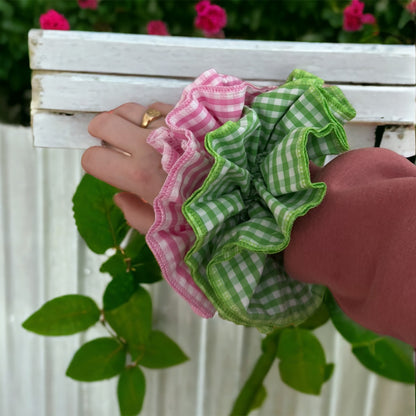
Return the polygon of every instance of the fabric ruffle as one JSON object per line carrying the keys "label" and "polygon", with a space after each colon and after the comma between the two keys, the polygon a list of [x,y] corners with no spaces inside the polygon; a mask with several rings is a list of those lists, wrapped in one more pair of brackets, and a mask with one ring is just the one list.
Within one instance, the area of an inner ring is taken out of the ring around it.
{"label": "fabric ruffle", "polygon": [[162,167],[167,174],[167,178],[160,192],[154,201],[155,221],[146,236],[146,240],[161,268],[162,274],[167,281],[191,306],[196,313],[203,317],[211,317],[217,312],[215,308],[191,277],[189,269],[184,262],[185,255],[195,242],[194,232],[182,214],[182,205],[191,194],[202,185],[213,164],[213,157],[204,149],[204,138],[207,133],[218,128],[228,121],[236,121],[240,119],[245,105],[251,105],[255,96],[271,88],[258,88],[235,77],[218,74],[214,69],[204,73],[184,90],[180,100],[173,110],[166,117],[167,128],[160,128],[150,134],[147,142],[162,154]]}
{"label": "fabric ruffle", "polygon": [[304,71],[295,70],[283,86],[255,97],[250,107],[246,106],[240,119],[228,122],[206,135],[205,146],[214,162],[203,184],[184,204],[183,212],[197,239],[185,258],[194,280],[223,318],[237,323],[256,327],[265,332],[277,327],[300,323],[312,315],[322,301],[323,287],[295,281],[286,274],[279,254],[288,245],[292,226],[295,220],[320,203],[325,195],[326,187],[324,183],[311,183],[309,169],[309,161],[321,162],[327,155],[339,154],[349,149],[342,123],[354,117],[355,112],[338,88],[324,86],[322,80]]}

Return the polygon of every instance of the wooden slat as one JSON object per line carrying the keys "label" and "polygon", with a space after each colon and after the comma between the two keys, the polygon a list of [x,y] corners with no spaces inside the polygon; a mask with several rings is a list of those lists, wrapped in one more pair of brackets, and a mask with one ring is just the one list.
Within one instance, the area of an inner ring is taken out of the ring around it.
{"label": "wooden slat", "polygon": [[[162,101],[170,103],[176,103],[180,97],[182,90],[191,82],[183,80],[148,77],[141,77],[83,74],[63,73],[35,73],[32,79],[33,94],[32,101],[32,109],[39,109],[63,112],[96,112],[107,111],[129,101],[139,102],[146,105],[156,101]],[[415,102],[415,87],[345,85],[340,86],[347,97],[357,111],[357,117],[352,121],[359,123],[397,124],[414,124],[416,115],[414,107],[408,104]],[[273,80],[261,84],[274,85]]]}
{"label": "wooden slat", "polygon": [[282,82],[292,70],[298,67],[314,73],[329,82],[399,85],[415,85],[415,47],[407,45],[339,44],[294,42],[277,42],[173,37],[69,31],[52,31],[32,30],[29,35],[31,69],[101,73],[110,73],[138,75],[185,77],[195,77],[207,69],[214,67],[220,72],[237,76],[244,79],[272,79]]}
{"label": "wooden slat", "polygon": [[[102,144],[99,140],[89,135],[87,131],[88,124],[96,113],[76,113],[69,115],[62,114],[45,111],[40,111],[33,114],[32,125],[35,146],[40,147],[84,149],[88,147]],[[409,126],[398,126],[390,128],[386,133],[386,145],[383,140],[382,145],[407,157],[415,155],[415,134],[414,125]],[[375,140],[375,130],[378,124],[360,123],[347,123],[345,129],[352,149],[374,146]]]}

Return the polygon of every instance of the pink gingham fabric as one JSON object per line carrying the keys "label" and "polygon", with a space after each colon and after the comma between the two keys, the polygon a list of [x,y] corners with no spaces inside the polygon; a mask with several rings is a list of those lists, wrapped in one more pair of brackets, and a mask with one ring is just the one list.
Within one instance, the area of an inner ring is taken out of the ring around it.
{"label": "pink gingham fabric", "polygon": [[245,105],[249,105],[257,95],[276,87],[256,87],[233,76],[219,74],[212,69],[205,72],[184,90],[178,103],[165,119],[166,126],[153,131],[146,141],[162,155],[162,167],[167,174],[167,178],[160,192],[154,201],[155,221],[146,236],[146,240],[160,266],[164,278],[191,306],[195,313],[206,318],[212,317],[216,310],[193,280],[183,258],[195,242],[194,232],[182,214],[182,206],[195,190],[201,187],[213,164],[213,157],[206,152],[204,145],[205,135],[229,121],[236,121],[240,119]]}

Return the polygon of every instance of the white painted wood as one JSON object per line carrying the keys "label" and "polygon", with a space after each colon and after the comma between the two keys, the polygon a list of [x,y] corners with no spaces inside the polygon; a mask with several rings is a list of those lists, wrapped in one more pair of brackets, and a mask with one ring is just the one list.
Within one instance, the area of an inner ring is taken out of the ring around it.
{"label": "white painted wood", "polygon": [[407,157],[414,156],[416,152],[415,151],[415,128],[414,124],[409,126],[395,126],[387,127],[382,139],[380,147],[387,148]]}
{"label": "white painted wood", "polygon": [[34,113],[32,117],[32,128],[34,140],[34,145],[38,147],[61,148],[84,149],[88,147],[102,144],[99,140],[89,135],[87,129],[89,121],[93,118],[94,114],[89,113],[63,114],[42,111]]}
{"label": "white painted wood", "polygon": [[173,37],[69,31],[52,31],[32,30],[29,35],[31,69],[100,73],[137,74],[154,76],[195,77],[207,69],[214,66],[219,72],[235,75],[244,79],[272,79],[283,81],[293,69],[299,67],[314,73],[329,82],[407,85],[415,83],[415,50],[413,46],[402,45],[398,46],[366,44],[340,44],[293,42],[249,41],[237,40]]}
{"label": "white painted wood", "polygon": [[[44,111],[39,111],[33,115],[32,124],[34,139],[34,145],[38,147],[55,148],[80,149],[85,149],[91,146],[101,145],[101,141],[89,135],[87,129],[89,121],[93,118],[94,113],[75,113],[72,115],[65,115]],[[387,130],[386,135],[386,141],[382,140],[382,146],[408,157],[415,155],[415,131],[413,126],[408,127],[404,126],[397,126]],[[373,123],[357,124],[351,123],[347,123],[345,128],[351,149],[375,146],[375,131],[377,124]],[[67,122],[70,117],[71,121]]]}
{"label": "white painted wood", "polygon": [[[127,102],[139,102],[145,105],[158,101],[162,101],[174,104],[179,100],[182,91],[191,81],[165,78],[122,76],[91,74],[55,73],[39,73],[35,72],[32,79],[33,93],[32,109],[68,112],[96,112],[107,111]],[[415,108],[408,104],[415,101],[415,87],[383,86],[341,85],[342,90],[357,112],[357,116],[352,122],[357,123],[400,124],[415,124],[416,115]],[[272,80],[264,82],[268,85],[274,85]]]}
{"label": "white painted wood", "polygon": [[[116,380],[94,383],[77,383],[64,375],[70,358],[82,341],[79,336],[45,338],[29,333],[21,328],[22,321],[47,300],[66,293],[86,293],[100,303],[102,292],[109,279],[98,272],[102,257],[91,254],[78,238],[71,210],[71,199],[81,175],[79,151],[32,148],[31,129],[0,125],[0,324],[0,415],[11,416],[114,416],[119,414],[116,399]],[[233,325],[218,319],[203,321],[192,312],[186,302],[176,295],[166,283],[162,282],[151,288],[154,310],[154,325],[167,333],[180,344],[191,359],[188,363],[164,371],[146,370],[147,390],[142,416],[212,416],[228,414],[236,393],[253,367],[260,350],[260,336],[255,330]],[[263,407],[252,416],[338,416],[365,415],[365,408],[370,408],[368,416],[412,416],[414,407],[414,388],[377,377],[370,390],[367,386],[372,376],[351,354],[349,346],[329,324],[316,331],[325,347],[328,361],[337,363],[332,380],[324,387],[321,397],[314,397],[297,393],[283,384],[278,374],[277,366],[273,367],[265,384],[269,394]],[[104,335],[103,329],[98,327],[87,332],[86,339]],[[201,336],[206,325],[206,337]],[[204,394],[197,393],[202,387]]]}
{"label": "white painted wood", "polygon": [[109,110],[131,100],[146,105],[156,101],[175,103],[186,85],[203,71],[213,67],[219,72],[230,74],[265,85],[277,85],[284,81],[290,72],[297,67],[307,70],[340,87],[356,109],[358,116],[346,128],[352,148],[374,145],[374,133],[376,125],[392,125],[382,145],[408,157],[415,154],[415,136],[414,127],[416,118],[415,103],[415,47],[402,45],[370,45],[226,40],[85,32],[67,32],[32,30],[29,35],[31,65],[33,76],[32,122],[35,147],[84,148],[100,143],[87,134],[87,125],[95,113]]}

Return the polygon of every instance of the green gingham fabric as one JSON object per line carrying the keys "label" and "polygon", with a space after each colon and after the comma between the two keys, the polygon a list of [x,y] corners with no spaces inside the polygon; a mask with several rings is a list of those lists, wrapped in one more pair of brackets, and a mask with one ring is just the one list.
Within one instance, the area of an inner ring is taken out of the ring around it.
{"label": "green gingham fabric", "polygon": [[274,90],[257,96],[250,107],[245,107],[243,116],[238,122],[228,122],[205,136],[205,148],[214,157],[214,164],[202,186],[183,204],[183,213],[196,235],[195,243],[185,258],[193,279],[217,309],[220,316],[236,323],[256,327],[265,333],[275,328],[299,323],[310,317],[322,302],[324,288],[295,281],[286,274],[279,254],[288,245],[294,221],[320,203],[325,195],[326,187],[324,183],[311,183],[309,171],[309,161],[321,162],[328,155],[334,155],[349,149],[342,123],[355,117],[354,110],[337,87],[326,87],[321,79],[301,70],[294,70],[286,83]]}

